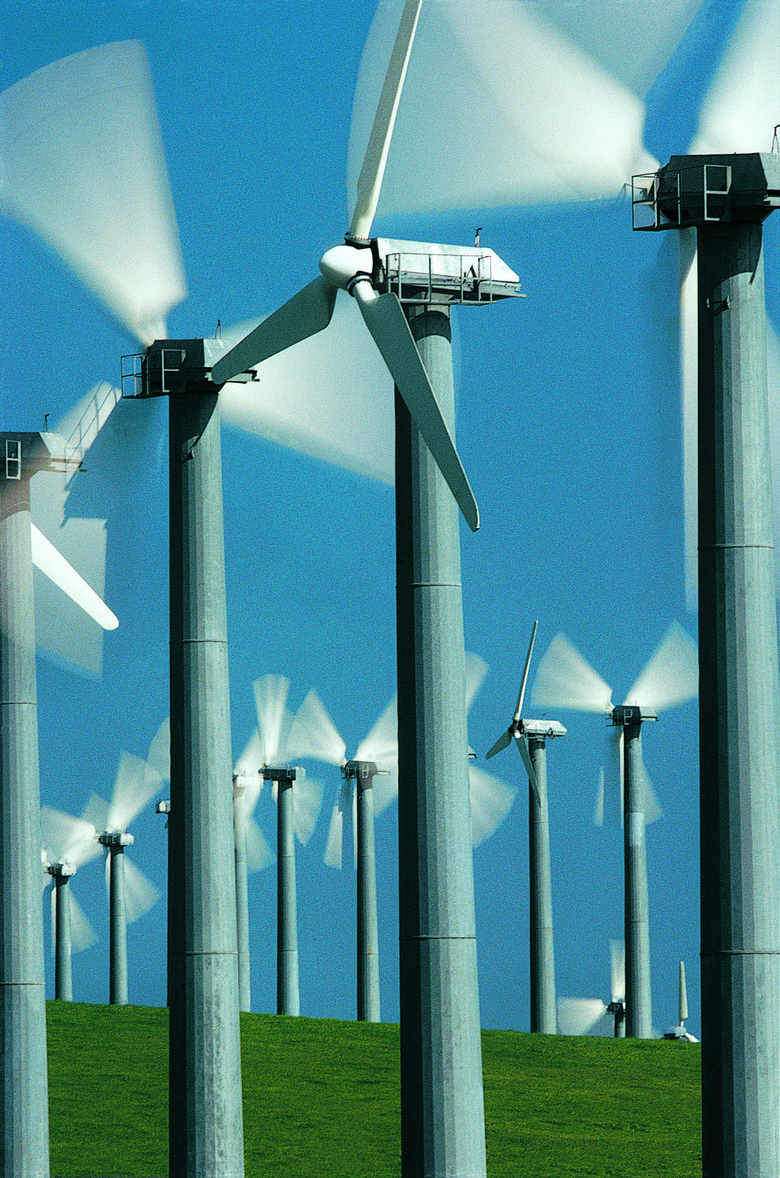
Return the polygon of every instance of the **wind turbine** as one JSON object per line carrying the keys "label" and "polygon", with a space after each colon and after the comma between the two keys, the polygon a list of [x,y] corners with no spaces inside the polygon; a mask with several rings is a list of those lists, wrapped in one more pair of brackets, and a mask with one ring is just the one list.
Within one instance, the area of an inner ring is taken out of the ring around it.
{"label": "wind turbine", "polygon": [[561,1033],[568,1035],[586,1035],[598,1024],[601,1019],[611,1014],[614,1020],[614,1037],[626,1037],[626,995],[625,958],[623,942],[610,940],[611,973],[611,995],[609,1004],[598,998],[562,998],[558,1000],[558,1019]]}
{"label": "wind turbine", "polygon": [[358,746],[353,758],[346,760],[346,745],[313,689],[308,693],[291,726],[288,743],[292,756],[317,759],[341,767],[342,783],[331,817],[325,854],[325,863],[340,870],[342,865],[344,814],[352,815],[357,881],[357,1017],[359,1021],[380,1022],[381,1018],[378,942],[378,920],[374,821],[396,798],[398,787],[397,701],[394,697],[381,714],[369,733]]}
{"label": "wind turbine", "polygon": [[277,1013],[296,1016],[300,1014],[295,857],[295,838],[305,845],[313,832],[322,803],[322,785],[307,777],[304,769],[288,765],[288,741],[292,718],[286,706],[290,683],[283,675],[268,675],[253,683],[258,726],[236,764],[236,774],[243,778],[257,776],[263,781],[270,781],[277,804]]}
{"label": "wind turbine", "polygon": [[51,913],[53,946],[55,958],[55,998],[67,1001],[73,1001],[71,955],[89,947],[97,938],[86,916],[71,891],[70,881],[78,868],[100,854],[100,846],[96,839],[93,825],[85,820],[76,820],[47,806],[42,806],[41,813],[42,860],[44,872],[51,877]]}
{"label": "wind turbine", "polygon": [[2,1137],[2,1169],[10,1173],[44,1173],[48,1168],[48,1114],[42,912],[40,901],[40,790],[39,785],[33,570],[34,562],[101,625],[115,617],[80,576],[32,524],[30,510],[30,482],[36,471],[57,471],[78,466],[78,456],[66,457],[61,440],[51,433],[16,433],[0,434],[0,568],[0,703],[4,719],[0,729],[0,844],[3,864],[0,874],[0,922],[4,930],[0,974],[2,993],[2,1047],[5,1060],[24,1061],[24,1066],[2,1068],[2,1099],[5,1113]]}
{"label": "wind turbine", "polygon": [[555,976],[546,759],[546,740],[565,735],[567,730],[557,721],[522,719],[522,712],[525,693],[538,624],[535,620],[533,627],[515,710],[508,728],[485,755],[490,759],[514,741],[523,761],[529,779],[530,957],[530,1026],[533,1033],[556,1034]]}
{"label": "wind turbine", "polygon": [[451,303],[482,303],[517,295],[517,276],[489,249],[370,239],[371,230],[420,9],[420,0],[406,0],[357,185],[357,197],[345,243],[325,252],[318,276],[213,367],[213,380],[222,382],[328,326],[339,288],[350,292],[395,382],[399,775],[405,786],[399,795],[399,870],[402,1116],[402,1154],[405,1174],[458,1164],[473,1175],[485,1172],[484,1118],[468,786],[458,506],[473,530],[479,524],[476,504],[451,437],[454,412],[449,313]]}
{"label": "wind turbine", "polygon": [[629,1037],[650,1038],[652,1034],[649,941],[649,919],[645,838],[646,778],[641,755],[641,724],[658,718],[659,712],[696,696],[698,685],[698,665],[696,647],[679,624],[670,626],[663,640],[626,696],[626,703],[616,706],[612,703],[611,690],[562,634],[556,636],[540,662],[532,694],[533,704],[555,706],[606,714],[621,734],[625,800],[624,839],[626,978],[626,1032]]}
{"label": "wind turbine", "polygon": [[699,1041],[683,1026],[688,1016],[687,991],[684,961],[679,961],[679,991],[678,1024],[667,1029],[663,1036],[664,1039],[673,1040],[689,1043]]}

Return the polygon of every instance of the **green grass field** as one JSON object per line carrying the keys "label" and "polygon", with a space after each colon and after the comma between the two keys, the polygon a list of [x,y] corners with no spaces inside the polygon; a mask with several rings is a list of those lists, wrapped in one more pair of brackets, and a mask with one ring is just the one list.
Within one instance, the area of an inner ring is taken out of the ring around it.
{"label": "green grass field", "polygon": [[[483,1040],[489,1178],[634,1178],[639,1173],[687,1178],[700,1174],[700,1048],[664,1042],[536,1036],[505,1031],[486,1031]],[[244,1124],[247,1178],[390,1178],[400,1174],[398,1025],[242,1014]],[[118,1007],[50,1002],[48,1008],[52,1174],[62,1178],[163,1176],[167,1173],[167,1010],[154,1008]]]}

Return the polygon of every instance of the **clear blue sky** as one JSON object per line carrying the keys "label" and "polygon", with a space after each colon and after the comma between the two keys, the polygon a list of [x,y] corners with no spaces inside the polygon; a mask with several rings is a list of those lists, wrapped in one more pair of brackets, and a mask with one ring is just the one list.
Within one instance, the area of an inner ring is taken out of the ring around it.
{"label": "clear blue sky", "polygon": [[[526,299],[457,312],[458,446],[482,511],[481,531],[462,535],[466,643],[491,667],[470,713],[470,741],[482,758],[510,718],[532,620],[539,617],[538,653],[563,629],[622,699],[674,618],[696,635],[696,616],[686,614],[675,257],[671,235],[632,234],[630,204],[618,197],[589,203],[540,205],[511,200],[506,142],[493,134],[495,94],[459,85],[456,61],[436,76],[435,117],[472,136],[481,153],[469,199],[469,170],[459,163],[462,207],[452,209],[443,184],[439,211],[378,212],[376,234],[471,245],[475,232],[520,274]],[[0,89],[56,59],[103,42],[140,38],[149,56],[190,294],[169,316],[169,335],[186,339],[269,311],[315,276],[318,258],[345,231],[348,132],[360,61],[375,3],[115,2],[9,2],[4,10]],[[315,686],[352,752],[395,690],[393,497],[390,488],[226,426],[223,453],[233,749],[237,756],[254,726],[252,680],[272,671],[290,676],[293,708]],[[109,520],[105,596],[122,623],[104,642],[102,679],[87,678],[39,660],[41,798],[55,807],[79,814],[92,791],[109,796],[121,750],[143,756],[168,709],[166,405],[129,404],[96,445],[77,495],[82,512]],[[0,417],[3,429],[39,429],[47,412],[55,423],[98,379],[118,383],[119,357],[138,348],[31,232],[3,219],[0,225],[4,306],[0,323]],[[622,836],[619,826],[593,827],[591,817],[605,732],[600,717],[559,713],[570,734],[548,750],[558,995],[609,997],[609,938],[622,936]],[[677,961],[687,961],[692,1030],[698,1031],[698,715],[695,701],[669,712],[644,733],[645,761],[666,815],[648,831],[654,1023],[661,1029],[676,1020]],[[528,1029],[527,787],[512,749],[489,767],[520,791],[506,822],[474,855],[483,1025]],[[311,841],[298,855],[302,1014],[354,1016],[354,872],[338,874],[321,862],[337,770],[323,767],[327,803]],[[648,95],[646,146],[661,162],[689,145],[703,94],[741,5],[705,0],[682,44]],[[73,885],[101,940],[74,960],[74,993],[79,1000],[108,1000],[108,906],[97,862],[79,871]],[[397,1019],[395,806],[377,822],[383,1016]],[[253,1009],[275,1010],[275,875],[273,868],[250,878]],[[165,910],[161,902],[129,931],[131,1002],[165,1002]],[[152,805],[134,823],[133,861],[164,891],[166,832]],[[438,138],[412,104],[399,118],[398,140],[417,138],[423,157],[436,154]],[[769,313],[778,318],[777,224],[766,231]],[[509,184],[499,199],[489,195],[490,155]],[[272,841],[276,814],[264,794],[255,813]],[[362,378],[349,353],[341,359],[346,381]],[[440,5],[430,2],[427,23],[440,19]],[[652,37],[652,15],[636,37]],[[547,72],[567,69],[555,55]]]}

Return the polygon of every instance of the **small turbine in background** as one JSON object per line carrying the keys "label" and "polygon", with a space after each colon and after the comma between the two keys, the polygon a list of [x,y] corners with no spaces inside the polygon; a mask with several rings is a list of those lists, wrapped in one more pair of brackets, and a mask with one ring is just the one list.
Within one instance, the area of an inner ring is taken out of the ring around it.
{"label": "small turbine in background", "polygon": [[626,1037],[626,1015],[627,1011],[625,977],[625,959],[624,946],[622,942],[610,940],[611,973],[611,996],[608,1004],[597,998],[559,998],[558,1003],[558,1020],[561,1033],[567,1035],[587,1035],[608,1014],[613,1015],[614,1037]]}
{"label": "small turbine in background", "polygon": [[55,960],[55,998],[67,1001],[73,1001],[71,953],[84,950],[96,942],[97,937],[89,921],[72,892],[70,881],[77,869],[100,855],[101,851],[93,825],[85,820],[75,819],[48,806],[42,806],[41,814],[42,861],[44,872],[51,877],[51,903],[52,941]]}
{"label": "small turbine in background", "polygon": [[[271,781],[273,796],[277,804],[277,1013],[296,1016],[300,1013],[295,856],[295,839],[306,845],[314,831],[322,803],[323,787],[317,780],[306,778],[305,769],[288,766],[288,739],[293,719],[286,706],[291,681],[280,675],[267,675],[253,684],[258,725],[241,755],[236,762],[234,780],[259,779],[256,798],[264,781]],[[245,938],[244,988],[248,988],[248,934],[239,929],[240,935]],[[238,887],[246,894],[245,871]],[[251,827],[242,821],[242,836]],[[261,857],[268,857],[261,847]]]}
{"label": "small turbine in background", "polygon": [[683,703],[698,694],[698,657],[695,644],[678,624],[674,622],[621,705],[612,704],[611,689],[584,659],[564,635],[556,635],[540,663],[532,694],[533,703],[606,714],[623,738],[622,758],[625,795],[624,847],[625,876],[626,1032],[630,1037],[652,1038],[648,894],[645,838],[647,789],[641,751],[641,727],[644,722],[657,719],[660,711]]}
{"label": "small turbine in background", "polygon": [[529,779],[529,855],[530,965],[530,1030],[535,1033],[556,1034],[556,1018],[554,948],[550,860],[549,817],[547,793],[546,740],[565,735],[567,730],[557,721],[522,719],[522,712],[525,693],[538,624],[535,620],[533,627],[515,710],[509,727],[487,753],[485,758],[490,759],[514,741],[522,758]]}
{"label": "small turbine in background", "polygon": [[679,991],[678,1024],[667,1029],[663,1035],[663,1039],[692,1043],[700,1042],[685,1028],[684,1023],[688,1016],[687,990],[684,961],[679,961]]}

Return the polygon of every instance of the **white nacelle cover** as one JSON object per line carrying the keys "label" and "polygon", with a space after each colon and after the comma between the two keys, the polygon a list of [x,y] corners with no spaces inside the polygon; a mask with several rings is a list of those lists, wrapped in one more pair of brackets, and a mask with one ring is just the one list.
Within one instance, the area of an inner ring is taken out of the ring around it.
{"label": "white nacelle cover", "polygon": [[426,243],[382,238],[375,241],[384,271],[397,272],[399,265],[406,274],[419,274],[427,280],[428,275],[458,281],[464,273],[509,286],[517,286],[519,278],[498,256],[493,250],[479,246],[464,246]]}

